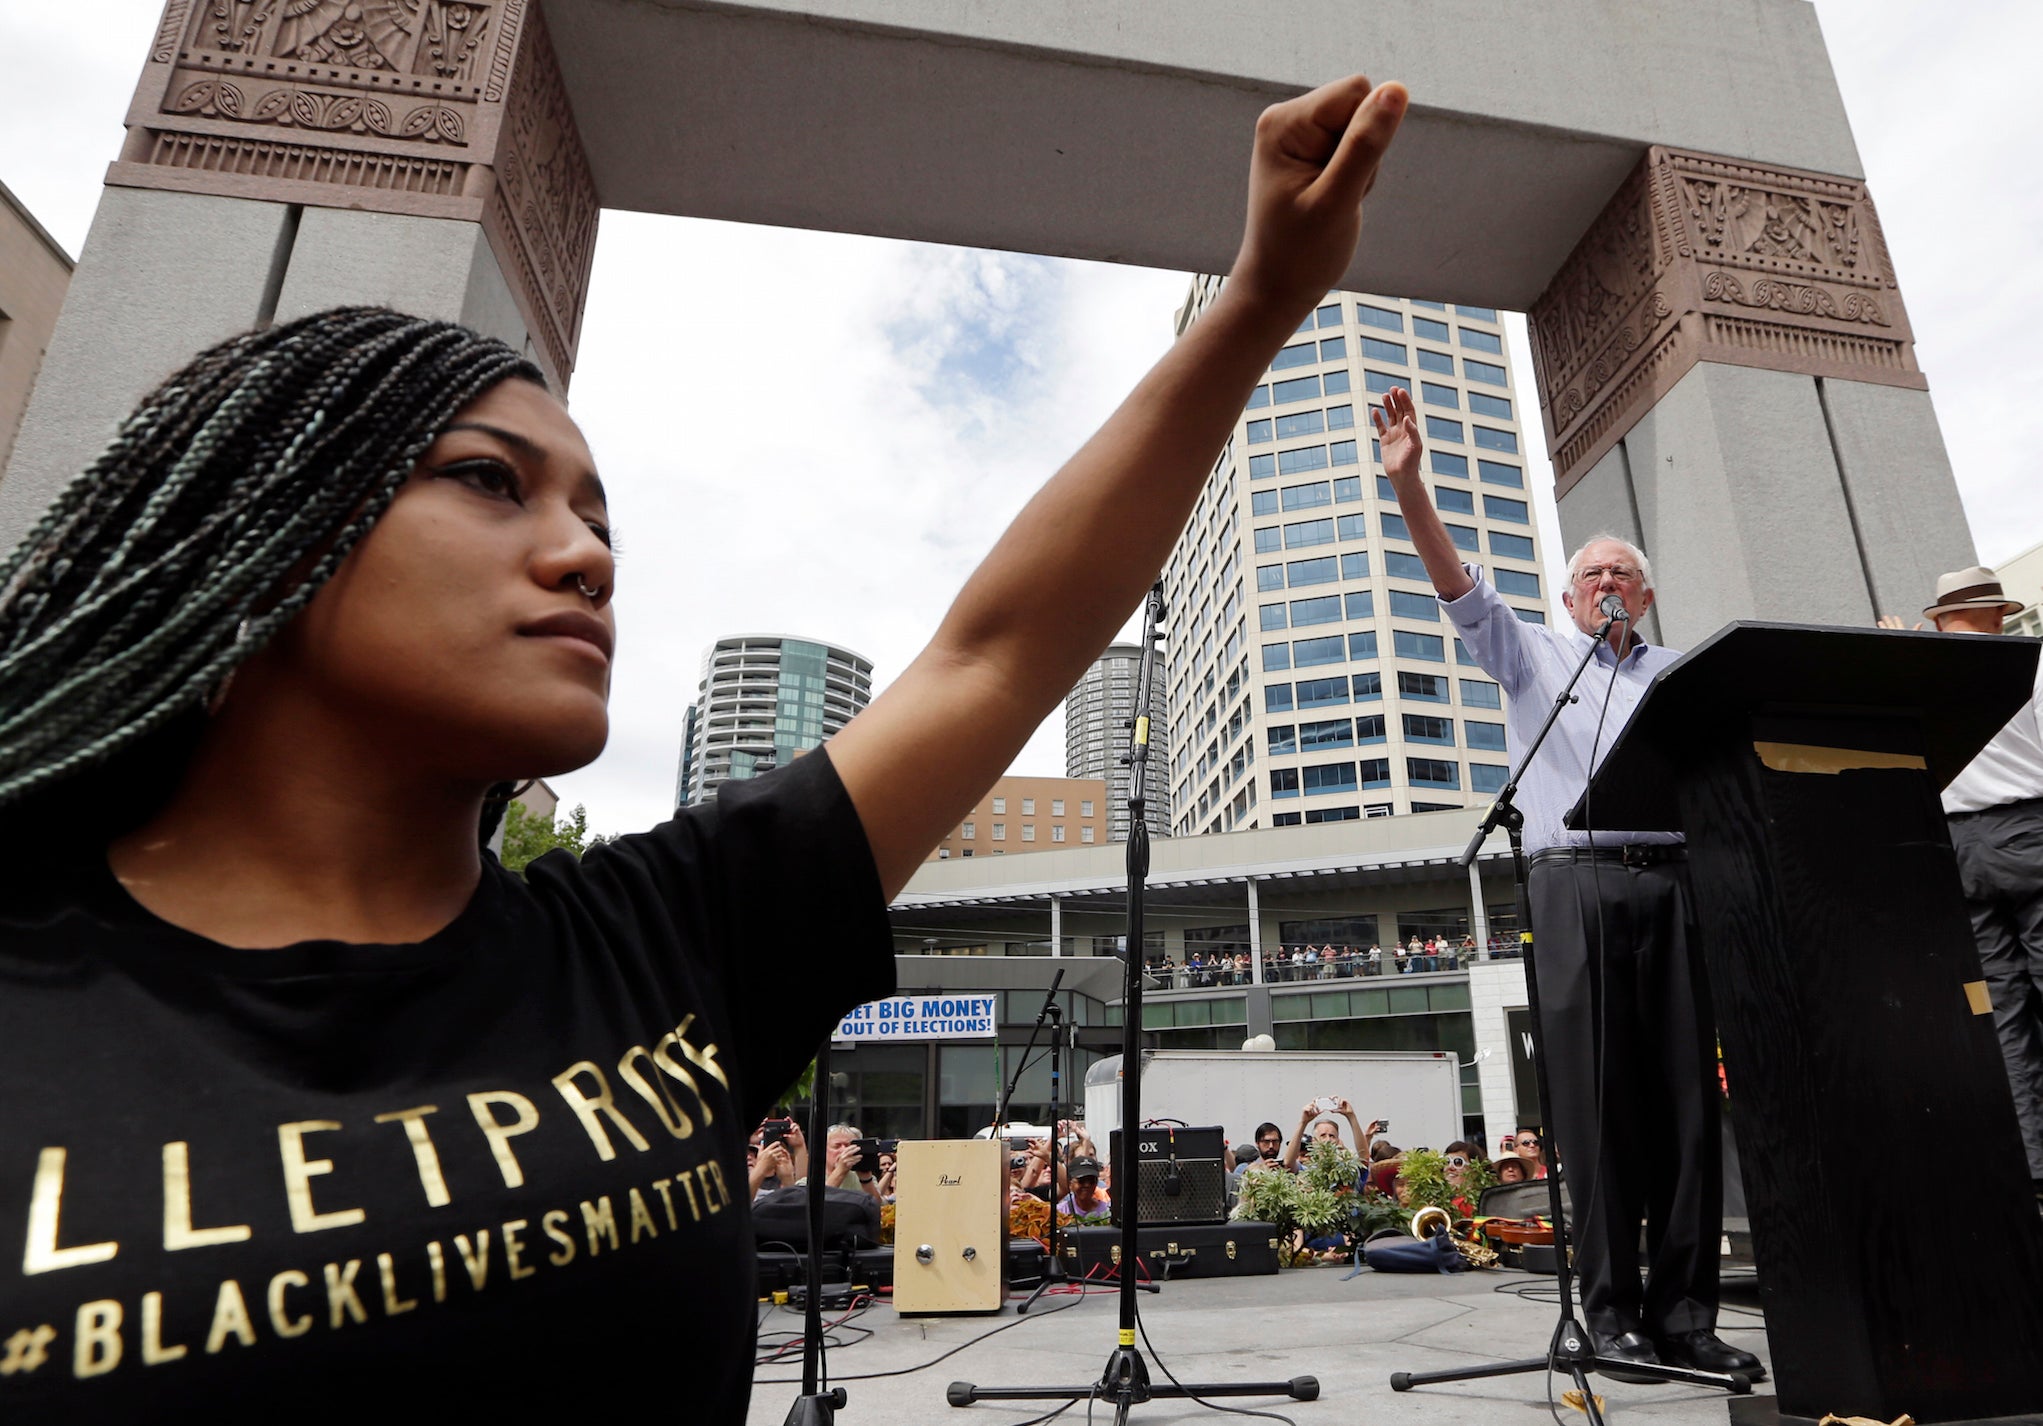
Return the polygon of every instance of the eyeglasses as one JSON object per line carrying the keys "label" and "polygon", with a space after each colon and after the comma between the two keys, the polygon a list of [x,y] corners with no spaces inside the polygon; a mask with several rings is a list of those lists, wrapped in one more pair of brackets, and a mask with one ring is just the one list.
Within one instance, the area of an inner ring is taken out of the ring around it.
{"label": "eyeglasses", "polygon": [[1630,565],[1615,564],[1607,566],[1593,565],[1582,567],[1575,577],[1578,584],[1591,585],[1600,583],[1606,574],[1620,584],[1630,585],[1638,582],[1643,575],[1639,569]]}
{"label": "eyeglasses", "polygon": [[1465,1155],[1447,1155],[1444,1160],[1445,1166],[1451,1168],[1466,1168],[1470,1161]]}
{"label": "eyeglasses", "polygon": [[1538,1147],[1540,1143],[1538,1136],[1522,1135],[1516,1139],[1516,1147]]}

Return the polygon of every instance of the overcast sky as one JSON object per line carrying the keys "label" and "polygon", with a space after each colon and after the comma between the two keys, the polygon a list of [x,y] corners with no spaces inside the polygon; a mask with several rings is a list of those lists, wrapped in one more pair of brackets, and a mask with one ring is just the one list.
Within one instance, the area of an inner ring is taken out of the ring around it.
{"label": "overcast sky", "polygon": [[[679,731],[707,643],[727,633],[773,630],[827,638],[871,657],[883,687],[926,641],[961,582],[1031,491],[1078,445],[1163,348],[1187,279],[1180,274],[791,231],[605,212],[572,400],[605,475],[623,554],[617,605],[621,630],[610,749],[590,769],[552,781],[601,830],[637,830],[666,814],[677,764]],[[2029,58],[2043,50],[2043,3],[2006,0],[1937,5],[1889,0],[1822,0],[1817,5],[1982,559],[1994,564],[2043,539],[2043,343],[2029,330],[2043,314],[2043,191],[2032,159],[2035,89]],[[160,7],[156,0],[0,2],[0,177],[70,252],[80,251]],[[1028,745],[1014,771],[1062,775],[1061,712]],[[1532,387],[1521,322],[1513,323],[1513,376],[1529,399]],[[1535,415],[1527,432],[1539,490],[1542,439]],[[1540,505],[1550,548],[1556,537],[1550,498]]]}

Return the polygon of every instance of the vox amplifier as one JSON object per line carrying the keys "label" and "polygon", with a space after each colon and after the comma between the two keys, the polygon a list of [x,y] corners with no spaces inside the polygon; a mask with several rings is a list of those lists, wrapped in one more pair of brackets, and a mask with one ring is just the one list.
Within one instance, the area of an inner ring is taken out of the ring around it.
{"label": "vox amplifier", "polygon": [[[1220,1224],[1226,1220],[1226,1153],[1222,1128],[1157,1126],[1136,1130],[1133,1136],[1134,1162],[1131,1169],[1138,1185],[1137,1220],[1142,1225]],[[1111,1137],[1110,1151],[1115,1165],[1114,1219],[1120,1222],[1121,1184],[1127,1181],[1128,1171],[1123,1165],[1123,1132],[1116,1129]]]}

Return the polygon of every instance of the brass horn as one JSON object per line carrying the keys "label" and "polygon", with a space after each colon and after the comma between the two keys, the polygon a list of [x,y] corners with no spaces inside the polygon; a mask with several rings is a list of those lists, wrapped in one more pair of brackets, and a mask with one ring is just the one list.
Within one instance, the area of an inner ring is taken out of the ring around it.
{"label": "brass horn", "polygon": [[1428,1205],[1417,1211],[1411,1220],[1410,1231],[1413,1237],[1423,1239],[1452,1231],[1452,1220],[1449,1214],[1440,1207]]}

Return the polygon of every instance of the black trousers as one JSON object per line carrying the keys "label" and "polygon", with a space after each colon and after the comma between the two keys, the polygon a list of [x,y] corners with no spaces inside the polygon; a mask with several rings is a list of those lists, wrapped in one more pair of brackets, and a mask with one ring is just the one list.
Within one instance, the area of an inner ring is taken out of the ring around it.
{"label": "black trousers", "polygon": [[1950,834],[1978,948],[2032,1178],[2043,1183],[2043,801],[2029,801],[1949,817]]}
{"label": "black trousers", "polygon": [[[1590,1330],[1613,1335],[1639,1329],[1657,1337],[1716,1326],[1722,1211],[1720,1095],[1716,1077],[1716,1040],[1701,955],[1693,936],[1686,866],[1672,862],[1637,868],[1608,863],[1543,863],[1530,868],[1529,895],[1541,1023],[1552,1101],[1545,1111],[1569,1188],[1582,1312]],[[1647,1224],[1648,1270],[1641,1282],[1637,1250],[1641,1217]]]}

